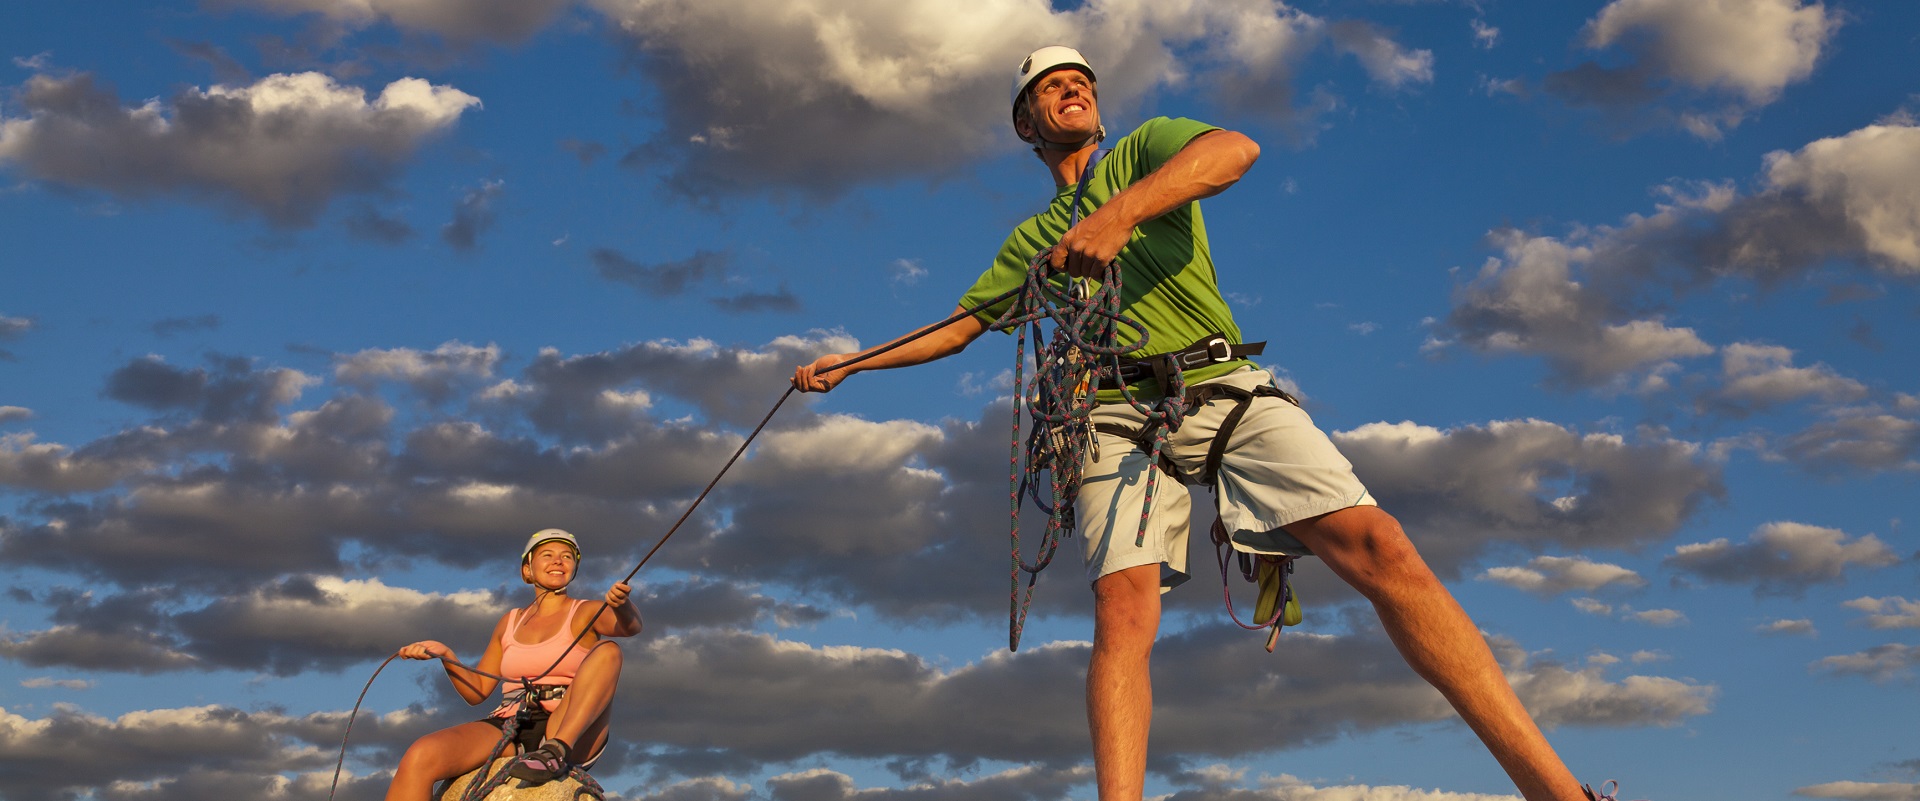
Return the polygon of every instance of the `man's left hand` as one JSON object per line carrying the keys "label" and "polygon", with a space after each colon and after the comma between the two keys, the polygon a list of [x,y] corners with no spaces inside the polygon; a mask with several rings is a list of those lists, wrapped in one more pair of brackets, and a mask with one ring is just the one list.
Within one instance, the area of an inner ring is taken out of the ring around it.
{"label": "man's left hand", "polygon": [[1109,207],[1102,206],[1065,233],[1048,258],[1054,269],[1063,270],[1074,278],[1099,278],[1131,239],[1133,227],[1119,220],[1117,213],[1109,213]]}

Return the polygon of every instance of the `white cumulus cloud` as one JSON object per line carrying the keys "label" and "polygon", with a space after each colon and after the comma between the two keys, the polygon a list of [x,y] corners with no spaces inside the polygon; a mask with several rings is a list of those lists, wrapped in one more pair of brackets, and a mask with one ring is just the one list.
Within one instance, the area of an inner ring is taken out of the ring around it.
{"label": "white cumulus cloud", "polygon": [[317,72],[271,75],[245,86],[216,85],[204,90],[184,88],[165,103],[157,99],[127,108],[88,74],[31,77],[18,96],[25,117],[0,117],[0,163],[36,180],[103,191],[130,199],[177,193],[206,198],[257,213],[277,225],[308,225],[336,195],[382,190],[425,139],[448,130],[478,99],[457,89],[410,77],[391,82],[370,101],[363,90]]}

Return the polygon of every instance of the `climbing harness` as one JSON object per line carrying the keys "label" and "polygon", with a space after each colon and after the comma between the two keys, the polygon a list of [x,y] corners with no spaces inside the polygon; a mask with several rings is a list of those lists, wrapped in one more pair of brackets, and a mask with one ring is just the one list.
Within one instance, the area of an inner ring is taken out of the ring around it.
{"label": "climbing harness", "polygon": [[[1254,619],[1262,622],[1253,625],[1239,620],[1232,598],[1228,575],[1229,552],[1234,550],[1220,513],[1223,500],[1217,490],[1219,474],[1228,444],[1255,397],[1275,397],[1299,406],[1296,398],[1275,386],[1261,385],[1248,389],[1226,384],[1212,383],[1200,385],[1186,395],[1186,407],[1195,411],[1215,401],[1229,400],[1235,405],[1222,419],[1211,441],[1199,475],[1189,475],[1163,455],[1154,456],[1160,470],[1183,484],[1215,487],[1216,517],[1209,531],[1221,572],[1223,599],[1232,622],[1247,630],[1271,629],[1264,647],[1272,653],[1283,627],[1301,623],[1301,611],[1290,583],[1297,556],[1237,553],[1241,576],[1258,587]],[[1126,439],[1145,451],[1154,445],[1143,430],[1116,423],[1099,423],[1094,430]],[[1265,343],[1250,343],[1244,353],[1258,353]],[[1170,360],[1176,370],[1183,365],[1180,358]],[[1196,352],[1198,344],[1181,352]]]}

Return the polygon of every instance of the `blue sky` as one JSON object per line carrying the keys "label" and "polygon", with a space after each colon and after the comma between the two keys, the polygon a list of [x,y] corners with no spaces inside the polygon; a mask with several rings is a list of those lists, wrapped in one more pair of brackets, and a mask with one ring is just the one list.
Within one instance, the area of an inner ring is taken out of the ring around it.
{"label": "blue sky", "polygon": [[[0,601],[0,794],[12,799],[321,798],[353,694],[393,648],[429,636],[476,656],[493,619],[525,599],[513,561],[528,532],[557,525],[581,536],[590,591],[628,572],[779,396],[793,365],[939,319],[1051,183],[1006,127],[1006,82],[1026,51],[1073,43],[1099,68],[1105,119],[1117,134],[1153,114],[1191,116],[1248,133],[1264,150],[1247,179],[1204,205],[1223,284],[1239,321],[1466,605],[1576,775],[1624,781],[1628,798],[1920,799],[1920,750],[1912,745],[1920,619],[1910,502],[1920,470],[1920,388],[1911,363],[1920,311],[1920,86],[1912,77],[1920,7],[1894,2],[1619,0],[1612,2],[936,2],[932,0],[248,0],[74,4],[10,4],[0,35]],[[989,336],[955,358],[791,401],[711,500],[639,576],[647,631],[630,642],[603,785],[623,799],[1092,798],[1081,688],[1090,600],[1072,564],[1045,574],[1022,650],[1005,651],[1004,461],[1012,340]],[[1204,550],[1193,582],[1168,596],[1149,792],[1186,801],[1510,798],[1498,767],[1393,653],[1359,600],[1312,562],[1300,574],[1308,620],[1272,654],[1226,622]],[[433,668],[408,662],[382,674],[355,729],[344,798],[379,798],[400,748],[422,733],[471,717]]]}

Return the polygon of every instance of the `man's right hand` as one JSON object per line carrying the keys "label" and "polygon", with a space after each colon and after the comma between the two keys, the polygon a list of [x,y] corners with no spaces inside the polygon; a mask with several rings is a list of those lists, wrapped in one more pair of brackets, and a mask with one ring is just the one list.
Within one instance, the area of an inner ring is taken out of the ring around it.
{"label": "man's right hand", "polygon": [[848,373],[843,370],[834,370],[830,372],[821,371],[852,358],[855,354],[828,354],[807,365],[797,367],[792,378],[793,387],[802,392],[829,392],[847,377]]}

